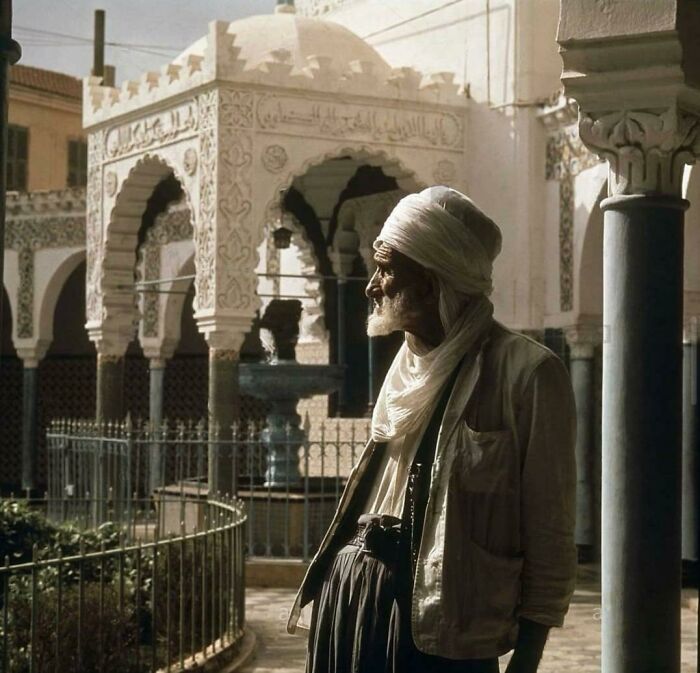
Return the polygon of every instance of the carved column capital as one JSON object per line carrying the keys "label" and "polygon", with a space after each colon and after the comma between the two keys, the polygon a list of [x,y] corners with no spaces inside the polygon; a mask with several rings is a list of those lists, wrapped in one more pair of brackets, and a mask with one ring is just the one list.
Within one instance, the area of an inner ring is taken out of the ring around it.
{"label": "carved column capital", "polygon": [[40,361],[45,357],[51,342],[43,339],[35,339],[31,340],[17,340],[14,344],[17,355],[23,362],[24,368],[34,368],[38,367]]}
{"label": "carved column capital", "polygon": [[685,316],[683,323],[683,342],[687,344],[696,344],[700,343],[700,316],[696,315],[692,315],[690,316]]}
{"label": "carved column capital", "polygon": [[127,350],[130,339],[121,334],[110,334],[103,331],[88,330],[89,339],[94,342],[99,360],[106,361],[123,357]]}
{"label": "carved column capital", "polygon": [[634,110],[621,110],[603,113],[580,112],[579,133],[584,144],[602,159],[606,159],[610,165],[609,190],[610,196],[649,193],[680,196],[684,164],[693,163],[700,152],[700,117],[686,112],[674,105],[662,111]]}
{"label": "carved column capital", "polygon": [[158,362],[163,363],[173,357],[176,348],[178,344],[178,340],[174,339],[164,338],[159,340],[145,339],[141,339],[141,344],[144,355],[150,362],[151,368],[163,368],[164,364],[155,366],[153,362]]}
{"label": "carved column capital", "polygon": [[[209,318],[196,318],[199,331],[203,333],[209,347],[210,357],[217,359],[216,353],[232,352],[238,354],[244,342],[246,334],[251,328],[253,319],[243,316],[218,316]],[[229,356],[221,356],[226,360]]]}
{"label": "carved column capital", "polygon": [[594,356],[594,348],[603,342],[603,329],[601,324],[593,323],[582,323],[564,328],[564,334],[570,350],[570,357],[572,360],[579,359],[592,359]]}

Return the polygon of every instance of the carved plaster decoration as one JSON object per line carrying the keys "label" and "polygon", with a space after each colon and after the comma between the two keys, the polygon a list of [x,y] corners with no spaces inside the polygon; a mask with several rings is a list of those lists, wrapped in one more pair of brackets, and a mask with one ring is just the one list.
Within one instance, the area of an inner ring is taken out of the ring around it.
{"label": "carved plaster decoration", "polygon": [[431,112],[406,109],[385,109],[370,105],[347,103],[339,104],[288,95],[265,94],[261,96],[257,106],[257,121],[260,129],[271,131],[288,132],[310,136],[335,139],[340,138],[370,141],[417,147],[435,147],[461,150],[463,146],[463,126],[461,118],[457,115],[446,112]]}
{"label": "carved plaster decoration", "polygon": [[20,338],[31,338],[33,334],[34,279],[34,254],[32,250],[28,248],[20,248],[18,256],[19,274],[17,328],[17,336]]}
{"label": "carved plaster decoration", "polygon": [[560,309],[565,312],[573,309],[574,286],[573,252],[574,204],[574,178],[582,171],[600,163],[596,156],[588,150],[580,138],[572,110],[572,102],[561,97],[552,110],[545,112],[549,119],[542,119],[550,131],[546,147],[545,177],[549,180],[559,180],[559,258],[560,280]]}
{"label": "carved plaster decoration", "polygon": [[277,143],[266,147],[262,154],[261,159],[264,168],[271,173],[278,173],[285,167],[288,161],[288,155],[285,148]]}
{"label": "carved plaster decoration", "polygon": [[188,148],[185,152],[183,158],[183,166],[185,173],[189,176],[193,176],[197,169],[197,151],[193,148]]}
{"label": "carved plaster decoration", "polygon": [[85,238],[87,267],[86,276],[86,315],[87,321],[97,323],[101,322],[103,315],[101,284],[104,255],[103,245],[102,196],[102,166],[105,131],[100,130],[88,135],[88,171],[86,197],[86,219],[85,226],[86,234]]}
{"label": "carved plaster decoration", "polygon": [[195,250],[195,265],[197,270],[195,302],[197,311],[214,307],[215,238],[216,200],[216,164],[217,138],[216,134],[218,91],[213,90],[201,94],[198,99],[200,124],[199,149],[199,217],[194,234]]}
{"label": "carved plaster decoration", "polygon": [[216,299],[217,307],[253,313],[257,302],[257,279],[254,272],[257,262],[256,244],[252,219],[252,148],[253,144],[252,133],[244,129],[252,127],[253,113],[253,99],[251,93],[221,89],[219,164],[218,168],[216,233],[217,245],[217,278]]}
{"label": "carved plaster decoration", "polygon": [[171,109],[155,113],[144,118],[125,124],[112,127],[106,133],[105,142],[106,158],[112,160],[171,142],[196,133],[199,127],[198,108],[197,101],[190,99]]}
{"label": "carved plaster decoration", "polygon": [[433,176],[438,184],[448,185],[453,182],[456,176],[457,172],[455,164],[448,160],[441,160],[437,162],[433,175]]}
{"label": "carved plaster decoration", "polygon": [[8,249],[21,250],[25,249],[33,251],[49,248],[78,247],[85,245],[85,217],[81,215],[67,214],[66,216],[52,215],[15,219],[9,217],[6,225],[5,244]]}
{"label": "carved plaster decoration", "polygon": [[[146,291],[143,293],[142,328],[142,333],[144,337],[158,337],[159,315],[159,295],[156,290],[159,288],[154,287],[152,292]],[[149,281],[156,280],[160,277],[161,259],[161,250],[160,246],[154,245],[144,245],[140,252],[142,272],[138,274],[142,280]]]}
{"label": "carved plaster decoration", "polygon": [[[7,210],[10,214],[6,223],[5,240],[6,248],[16,250],[18,254],[19,272],[18,305],[16,334],[20,338],[30,338],[34,336],[34,256],[38,250],[52,248],[80,247],[85,245],[85,217],[74,213],[84,207],[84,190],[62,190],[64,191],[39,193],[35,195],[8,196]],[[59,213],[65,208],[69,208],[74,212],[69,212]]]}
{"label": "carved plaster decoration", "polygon": [[118,181],[116,173],[112,171],[108,171],[105,176],[105,192],[109,198],[114,197],[117,191]]}
{"label": "carved plaster decoration", "polygon": [[199,101],[201,125],[200,138],[200,199],[199,220],[195,236],[197,279],[197,310],[217,308],[253,312],[256,299],[256,250],[252,219],[252,133],[247,130],[253,123],[253,95],[249,92],[221,89],[202,94]]}
{"label": "carved plaster decoration", "polygon": [[633,110],[618,111],[596,117],[582,112],[580,119],[579,130],[583,142],[602,159],[608,160],[610,167],[608,185],[609,195],[656,193],[680,196],[684,164],[693,163],[700,150],[700,119],[694,115],[686,114],[674,106],[662,112],[637,111]]}
{"label": "carved plaster decoration", "polygon": [[[160,278],[161,270],[162,248],[169,243],[192,239],[193,233],[190,210],[179,204],[156,218],[154,225],[147,231],[145,240],[139,251],[139,262],[137,266],[140,281],[156,280]],[[159,337],[159,293],[145,291],[143,295],[142,322],[142,337]]]}
{"label": "carved plaster decoration", "polygon": [[226,126],[249,129],[253,127],[254,111],[254,95],[252,91],[221,89],[219,99],[221,123]]}

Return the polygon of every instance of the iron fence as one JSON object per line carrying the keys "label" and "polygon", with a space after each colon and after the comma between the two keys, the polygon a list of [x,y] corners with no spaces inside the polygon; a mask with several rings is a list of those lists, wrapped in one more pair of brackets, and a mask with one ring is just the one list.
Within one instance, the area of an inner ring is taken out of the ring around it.
{"label": "iron fence", "polygon": [[102,541],[97,550],[87,550],[83,541],[78,553],[63,556],[61,552],[49,558],[35,544],[31,561],[12,564],[8,556],[0,570],[0,673],[46,673],[116,671],[127,673],[187,670],[213,657],[234,653],[244,633],[244,505],[238,500],[218,496],[202,501],[172,497],[160,499],[160,505],[171,505],[193,522],[189,533],[182,519],[179,534],[168,533],[162,538],[155,528],[150,538],[129,545],[121,527],[116,540]]}
{"label": "iron fence", "polygon": [[132,423],[128,418],[122,423],[99,424],[93,421],[54,421],[47,432],[48,464],[48,509],[50,517],[56,520],[73,519],[94,527],[105,521],[129,522],[129,537],[134,540],[146,530],[171,531],[185,518],[174,506],[158,505],[159,501],[174,496],[204,501],[208,494],[207,478],[212,461],[232,475],[229,491],[246,503],[248,520],[245,551],[250,556],[309,558],[314,553],[334,513],[348,475],[366,442],[369,428],[366,423],[337,424],[330,428],[322,425],[314,438],[309,440],[308,418],[304,430],[288,427],[271,441],[269,430],[257,424],[234,425],[226,435],[215,427],[210,433],[205,423],[166,422],[156,427],[149,423]]}

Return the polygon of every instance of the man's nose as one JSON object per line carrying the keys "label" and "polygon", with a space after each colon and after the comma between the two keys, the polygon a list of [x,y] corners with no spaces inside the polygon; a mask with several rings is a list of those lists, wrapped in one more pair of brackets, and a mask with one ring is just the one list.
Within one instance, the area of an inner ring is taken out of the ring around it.
{"label": "man's nose", "polygon": [[378,280],[378,273],[376,269],[368,283],[365,290],[365,295],[370,299],[374,297],[381,291]]}

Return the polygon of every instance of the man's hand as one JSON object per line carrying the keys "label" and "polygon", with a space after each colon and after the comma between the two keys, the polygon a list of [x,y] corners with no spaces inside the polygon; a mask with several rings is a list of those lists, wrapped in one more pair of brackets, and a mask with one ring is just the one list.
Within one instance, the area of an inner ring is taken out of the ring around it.
{"label": "man's hand", "polygon": [[505,673],[536,673],[539,664],[550,627],[520,617],[518,638],[514,652]]}

